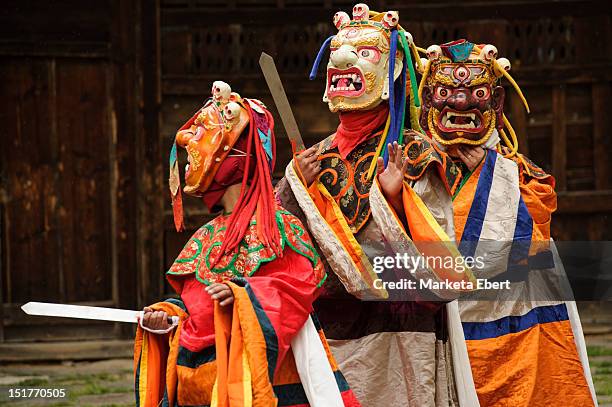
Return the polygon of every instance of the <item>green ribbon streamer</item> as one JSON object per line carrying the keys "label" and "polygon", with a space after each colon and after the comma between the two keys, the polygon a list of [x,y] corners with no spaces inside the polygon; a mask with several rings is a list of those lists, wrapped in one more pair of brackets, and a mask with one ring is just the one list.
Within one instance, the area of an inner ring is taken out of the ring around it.
{"label": "green ribbon streamer", "polygon": [[416,107],[420,107],[420,101],[418,95],[418,90],[415,70],[414,68],[414,64],[412,60],[411,51],[407,41],[405,31],[401,31],[399,36],[401,44],[405,54],[408,64],[408,70],[409,72],[412,91],[412,95],[414,95],[414,104]]}

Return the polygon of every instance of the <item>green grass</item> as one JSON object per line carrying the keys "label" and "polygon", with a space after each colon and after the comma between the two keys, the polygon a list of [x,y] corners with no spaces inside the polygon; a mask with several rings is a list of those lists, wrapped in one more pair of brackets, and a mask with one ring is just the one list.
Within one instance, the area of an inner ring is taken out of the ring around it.
{"label": "green grass", "polygon": [[587,352],[588,356],[592,357],[601,356],[612,356],[612,348],[608,347],[598,346],[587,346]]}
{"label": "green grass", "polygon": [[31,378],[22,381],[17,384],[16,387],[41,387],[49,384],[49,381],[45,378],[46,379],[40,378]]}
{"label": "green grass", "polygon": [[590,358],[590,362],[596,394],[600,397],[607,397],[612,396],[612,360],[605,360],[606,357],[612,356],[612,348],[601,346],[587,346],[587,352]]}
{"label": "green grass", "polygon": [[594,378],[594,383],[597,395],[602,396],[612,396],[612,378],[608,375],[603,376],[595,375]]}

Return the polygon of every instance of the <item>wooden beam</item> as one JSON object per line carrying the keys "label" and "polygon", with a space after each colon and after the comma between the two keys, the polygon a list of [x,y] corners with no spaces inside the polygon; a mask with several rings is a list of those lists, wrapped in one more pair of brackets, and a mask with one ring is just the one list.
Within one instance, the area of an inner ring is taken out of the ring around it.
{"label": "wooden beam", "polygon": [[[523,88],[533,86],[554,86],[560,83],[567,84],[589,84],[599,81],[612,81],[612,64],[596,64],[598,65],[570,66],[565,66],[522,68],[513,73],[513,77]],[[165,95],[204,95],[209,93],[211,83],[221,76],[217,73],[208,73],[200,75],[174,74],[162,74],[161,92]],[[305,93],[312,92],[321,93],[324,85],[324,77],[314,81],[305,80],[305,74],[299,74],[291,72],[280,72],[283,82],[291,82],[291,86],[287,86],[288,93]],[[266,87],[262,89],[261,84],[264,78],[258,72],[242,73],[232,76],[232,87],[240,89],[243,94],[250,94],[254,92],[267,92]],[[514,92],[509,88],[509,94]],[[511,100],[516,96],[511,94]],[[530,97],[527,89],[526,96]]]}
{"label": "wooden beam", "polygon": [[109,12],[108,1],[100,1],[86,2],[79,0],[45,1],[15,0],[3,0],[0,16],[0,38],[36,43],[43,49],[49,42],[95,41],[108,42],[111,23],[111,17]]}
{"label": "wooden beam", "polygon": [[[205,97],[210,94],[210,88],[213,81],[219,79],[219,75],[163,75],[161,88],[163,95],[178,95],[182,96],[191,95]],[[239,89],[241,94],[254,98],[258,95],[268,95],[269,91],[262,76],[258,74],[250,74],[248,75],[233,76],[231,79],[231,85],[233,89]],[[291,79],[299,78],[296,74],[282,73],[281,78],[286,87],[290,93],[299,94],[311,93],[322,94],[325,86],[324,80],[318,81],[291,81]]]}
{"label": "wooden beam", "polygon": [[[313,24],[325,22],[331,22],[331,17],[338,10],[334,8],[318,7],[305,7],[301,6],[272,9],[261,14],[261,8],[247,7],[239,7],[230,10],[226,7],[219,8],[205,7],[191,9],[162,9],[161,21],[162,27],[171,26],[186,26],[197,27],[227,24],[227,17],[231,14],[232,23],[252,23],[255,15],[257,15],[257,23],[275,25],[284,24],[288,21],[293,21],[298,15],[302,24]],[[553,2],[547,1],[534,1],[523,0],[519,1],[471,2],[461,6],[461,14],[473,20],[497,18],[498,19],[537,19],[542,17],[551,18],[566,16],[580,17],[610,13],[612,9],[610,2],[594,0],[562,0]],[[408,16],[405,21],[405,26],[409,27],[411,21],[418,22],[426,21],[430,22],[451,21],[456,21],[457,17],[455,13],[448,11],[456,8],[458,4],[451,2],[424,2],[417,4],[412,3],[408,6],[399,3],[393,7],[399,11],[401,16]],[[529,13],[524,12],[528,9]]]}
{"label": "wooden beam", "polygon": [[48,43],[43,46],[39,43],[31,43],[18,40],[13,41],[0,41],[0,55],[4,56],[19,57],[76,58],[98,59],[100,58],[107,59],[110,55],[110,51],[108,46],[108,42],[66,42]]}
{"label": "wooden beam", "polygon": [[91,340],[89,341],[80,341],[22,344],[24,343],[8,343],[0,345],[0,362],[4,363],[27,362],[60,361],[65,360],[98,360],[122,358],[133,358],[133,340]]}
{"label": "wooden beam", "polygon": [[612,190],[608,189],[609,190],[595,191],[583,191],[561,192],[558,195],[558,206],[557,213],[562,214],[580,214],[599,213],[612,212]]}
{"label": "wooden beam", "polygon": [[552,151],[552,171],[555,178],[557,191],[565,191],[567,187],[566,176],[567,162],[566,105],[566,90],[565,85],[560,85],[553,88],[552,95],[552,114],[553,118]]}
{"label": "wooden beam", "polygon": [[61,232],[62,222],[58,208],[62,208],[65,205],[61,191],[62,171],[60,167],[65,164],[62,159],[60,154],[61,146],[58,130],[57,63],[55,59],[49,61],[48,66],[48,72],[50,88],[49,93],[49,127],[50,153],[54,164],[52,181],[54,194],[56,200],[50,221],[55,232],[53,242],[49,241],[49,244],[54,244],[57,255],[55,262],[57,263],[58,277],[58,286],[59,302],[66,302],[66,286],[65,282],[66,272],[64,261],[64,240]]}
{"label": "wooden beam", "polygon": [[[528,135],[527,114],[524,106],[519,96],[513,93],[510,97],[510,110],[511,116],[510,121],[517,135],[519,143],[519,152],[526,155],[529,155]],[[508,95],[508,91],[513,92],[509,86],[507,89],[506,95]]]}
{"label": "wooden beam", "polygon": [[592,101],[593,133],[593,154],[595,181],[595,185],[596,189],[606,189],[612,186],[610,179],[612,175],[610,168],[610,155],[612,152],[612,144],[610,141],[609,133],[612,126],[612,118],[609,107],[612,97],[611,86],[610,82],[599,82],[592,85]]}
{"label": "wooden beam", "polygon": [[[112,12],[111,45],[112,71],[109,79],[112,129],[111,164],[114,173],[111,191],[113,244],[113,299],[120,308],[135,308],[137,300],[136,293],[138,269],[137,242],[137,224],[138,212],[136,195],[138,190],[137,168],[140,164],[134,153],[137,149],[138,129],[135,120],[139,115],[138,96],[141,81],[136,70],[137,62],[134,50],[137,46],[136,29],[139,25],[137,11],[133,1],[112,0],[111,4]],[[128,334],[126,329],[123,333]]]}
{"label": "wooden beam", "polygon": [[[4,341],[4,309],[1,305],[5,303],[4,292],[4,284],[5,274],[8,275],[7,265],[8,261],[7,251],[5,245],[8,243],[7,234],[5,206],[6,198],[6,193],[4,190],[4,185],[0,182],[0,343]],[[4,169],[0,166],[0,180],[6,179],[3,175]]]}
{"label": "wooden beam", "polygon": [[138,305],[142,306],[158,300],[163,292],[164,277],[163,240],[163,214],[165,193],[163,170],[166,148],[162,148],[162,141],[160,130],[161,83],[159,16],[159,0],[140,0],[142,21],[140,34],[139,75],[142,79],[142,91],[139,104],[142,108],[138,133],[138,151],[141,163],[138,167],[138,246],[139,270]]}

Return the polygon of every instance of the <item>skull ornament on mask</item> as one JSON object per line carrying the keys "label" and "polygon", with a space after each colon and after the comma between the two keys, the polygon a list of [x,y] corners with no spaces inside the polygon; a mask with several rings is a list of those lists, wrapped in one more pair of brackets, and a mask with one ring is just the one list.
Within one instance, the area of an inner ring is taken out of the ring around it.
{"label": "skull ornament on mask", "polygon": [[338,12],[334,15],[333,19],[333,23],[338,29],[343,25],[349,22],[350,22],[350,18],[347,13],[343,12]]}
{"label": "skull ornament on mask", "polygon": [[398,25],[399,20],[399,16],[397,11],[389,11],[384,15],[383,19],[383,23],[385,27],[390,29]]}
{"label": "skull ornament on mask", "polygon": [[[337,34],[331,41],[330,56],[327,68],[327,81],[323,101],[328,103],[329,108],[332,112],[343,111],[366,110],[372,109],[389,98],[389,82],[388,78],[390,55],[390,31],[399,24],[399,17],[397,11],[389,11],[385,13],[379,13],[375,18],[369,19],[369,8],[364,4],[357,4],[353,9],[353,20],[349,20],[347,13],[339,12],[334,17],[334,23],[339,30]],[[394,81],[399,76],[402,70],[402,51],[398,50],[396,54],[394,72]]]}
{"label": "skull ornament on mask", "polygon": [[366,4],[362,3],[361,3],[354,5],[352,12],[354,21],[363,21],[368,19],[369,15],[369,8]]}
{"label": "skull ornament on mask", "polygon": [[422,107],[420,119],[421,126],[430,132],[434,139],[442,145],[464,144],[479,145],[486,143],[495,129],[501,130],[504,126],[503,118],[504,90],[498,83],[501,74],[497,74],[495,60],[498,51],[491,45],[478,47],[464,40],[458,40],[441,46],[435,45],[428,48],[429,70],[426,74],[422,97]]}
{"label": "skull ornament on mask", "polygon": [[222,81],[215,81],[213,83],[211,91],[213,99],[218,102],[227,102],[229,99],[231,94],[231,90],[230,86],[226,83]]}
{"label": "skull ornament on mask", "polygon": [[244,102],[240,95],[231,92],[231,88],[227,83],[220,81],[215,81],[212,88],[212,96],[194,118],[181,130],[176,133],[176,144],[187,151],[188,163],[186,167],[184,192],[191,195],[200,196],[206,191],[219,167],[249,122],[248,114],[245,108],[240,105]]}
{"label": "skull ornament on mask", "polygon": [[223,110],[224,114],[224,118],[228,121],[233,122],[235,118],[239,118],[241,110],[241,106],[238,103],[234,102],[230,102],[225,105],[225,106]]}

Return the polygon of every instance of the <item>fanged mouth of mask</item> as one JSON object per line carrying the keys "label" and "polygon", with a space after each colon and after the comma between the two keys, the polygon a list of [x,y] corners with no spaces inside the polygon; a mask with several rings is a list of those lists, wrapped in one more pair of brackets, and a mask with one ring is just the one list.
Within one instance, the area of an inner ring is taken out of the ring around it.
{"label": "fanged mouth of mask", "polygon": [[467,132],[481,132],[482,120],[480,114],[474,111],[470,112],[461,112],[446,110],[440,114],[439,124],[442,131],[449,132],[453,132],[459,130]]}
{"label": "fanged mouth of mask", "polygon": [[328,73],[328,81],[329,85],[328,92],[328,97],[343,96],[356,97],[362,94],[364,90],[364,80],[360,70],[345,70],[343,71],[335,70]]}
{"label": "fanged mouth of mask", "polygon": [[[187,154],[187,163],[185,166],[185,178],[188,178],[190,174],[192,163],[192,158],[191,154]],[[195,168],[196,170],[197,168],[197,164]]]}

